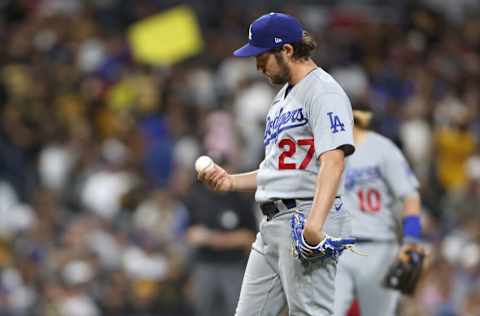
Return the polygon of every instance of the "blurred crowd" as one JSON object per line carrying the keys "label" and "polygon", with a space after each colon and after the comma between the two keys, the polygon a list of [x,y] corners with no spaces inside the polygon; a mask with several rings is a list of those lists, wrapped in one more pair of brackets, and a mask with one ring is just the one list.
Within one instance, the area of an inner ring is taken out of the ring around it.
{"label": "blurred crowd", "polygon": [[[245,40],[251,20],[268,11],[282,11],[298,16],[320,44],[314,59],[341,83],[354,103],[368,103],[375,111],[374,129],[394,140],[404,150],[421,183],[424,212],[425,239],[431,252],[428,267],[415,297],[406,299],[401,306],[402,316],[479,316],[480,308],[480,3],[474,0],[374,1],[268,1],[66,0],[2,0],[0,4],[0,163],[0,316],[115,316],[192,315],[196,292],[192,290],[192,265],[195,261],[195,245],[186,236],[192,221],[191,193],[195,188],[194,158],[203,153],[223,161],[231,172],[255,169],[263,156],[263,127],[266,112],[276,89],[257,74],[254,61],[233,58],[230,53]],[[191,5],[198,18],[206,48],[202,53],[172,66],[154,67],[133,60],[125,34],[130,24],[181,3]],[[247,217],[257,213],[251,196],[241,196]],[[230,213],[221,220],[230,225],[233,217]],[[247,251],[237,261],[244,263]]]}

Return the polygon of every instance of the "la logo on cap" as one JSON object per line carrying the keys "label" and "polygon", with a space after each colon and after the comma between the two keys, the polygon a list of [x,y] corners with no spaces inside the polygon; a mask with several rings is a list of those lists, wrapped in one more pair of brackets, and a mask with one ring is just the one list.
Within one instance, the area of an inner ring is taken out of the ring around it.
{"label": "la logo on cap", "polygon": [[252,40],[252,23],[249,28],[249,32],[248,39],[251,40]]}
{"label": "la logo on cap", "polygon": [[283,40],[281,38],[275,37],[274,40],[276,44],[279,43],[283,42]]}

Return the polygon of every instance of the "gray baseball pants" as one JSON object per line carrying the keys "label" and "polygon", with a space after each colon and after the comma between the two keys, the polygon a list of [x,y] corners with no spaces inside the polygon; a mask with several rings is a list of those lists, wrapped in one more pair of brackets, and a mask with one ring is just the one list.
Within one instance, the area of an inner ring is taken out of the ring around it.
{"label": "gray baseball pants", "polygon": [[359,301],[361,315],[376,316],[394,316],[400,296],[399,292],[382,287],[381,284],[389,266],[395,259],[399,249],[398,243],[369,243],[356,245],[356,249],[367,254],[367,256],[361,256],[347,251],[343,253],[339,259],[336,282],[335,309],[335,316],[345,316],[355,296]]}
{"label": "gray baseball pants", "polygon": [[[288,304],[289,315],[302,316],[329,316],[333,315],[336,266],[336,260],[329,258],[305,264],[293,255],[291,233],[290,220],[294,210],[287,210],[278,214],[268,221],[264,220],[260,225],[260,229],[251,251],[243,281],[235,316],[277,316]],[[347,237],[350,232],[350,220],[348,212],[342,209],[338,211],[331,209],[324,227],[327,234],[337,237]],[[307,217],[311,206],[311,202],[302,202],[296,208],[303,211]]]}

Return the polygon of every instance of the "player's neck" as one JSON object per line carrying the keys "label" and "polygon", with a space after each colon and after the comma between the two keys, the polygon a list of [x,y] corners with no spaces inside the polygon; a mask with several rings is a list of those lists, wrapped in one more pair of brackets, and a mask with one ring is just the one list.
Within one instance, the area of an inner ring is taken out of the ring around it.
{"label": "player's neck", "polygon": [[291,77],[288,83],[292,85],[292,86],[296,84],[304,78],[311,72],[315,69],[317,68],[317,66],[313,60],[309,58],[309,59],[294,62],[291,68]]}
{"label": "player's neck", "polygon": [[354,127],[353,131],[353,135],[354,143],[357,145],[363,143],[368,135],[368,130],[365,130]]}

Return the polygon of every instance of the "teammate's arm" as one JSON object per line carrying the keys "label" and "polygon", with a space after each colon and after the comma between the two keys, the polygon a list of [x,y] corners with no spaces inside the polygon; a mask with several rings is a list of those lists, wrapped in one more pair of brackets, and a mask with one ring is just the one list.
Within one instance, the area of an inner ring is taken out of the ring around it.
{"label": "teammate's arm", "polygon": [[413,215],[420,216],[421,212],[421,202],[420,197],[418,193],[416,193],[411,195],[404,198],[403,215],[403,217],[405,217]]}
{"label": "teammate's arm", "polygon": [[421,237],[421,224],[420,220],[421,210],[421,200],[419,194],[415,193],[410,195],[403,198],[403,212],[402,217],[403,239],[403,244],[400,249],[399,254],[399,258],[404,261],[408,261],[408,257],[407,253],[411,251],[424,252],[424,248],[419,244]]}
{"label": "teammate's arm", "polygon": [[198,178],[200,181],[204,182],[213,190],[222,192],[231,191],[242,191],[246,192],[251,191],[255,191],[257,187],[256,177],[257,177],[258,170],[253,171],[245,173],[235,174],[229,174],[226,170],[216,164],[215,167],[205,172],[199,173]]}
{"label": "teammate's arm", "polygon": [[420,217],[421,213],[421,199],[418,190],[419,183],[414,174],[400,150],[392,144],[390,150],[385,152],[385,162],[383,168],[383,173],[389,187],[396,197],[402,200],[403,206],[402,221],[403,239],[399,254],[400,259],[404,260],[408,260],[407,252],[411,251],[424,252],[424,249],[420,245],[422,230]]}
{"label": "teammate's arm", "polygon": [[306,222],[303,234],[306,241],[312,245],[317,245],[324,237],[323,227],[334,200],[337,193],[338,186],[340,182],[344,167],[344,152],[340,149],[334,149],[326,152],[319,156],[320,164],[320,168],[316,180],[316,188],[313,202],[311,210]]}

